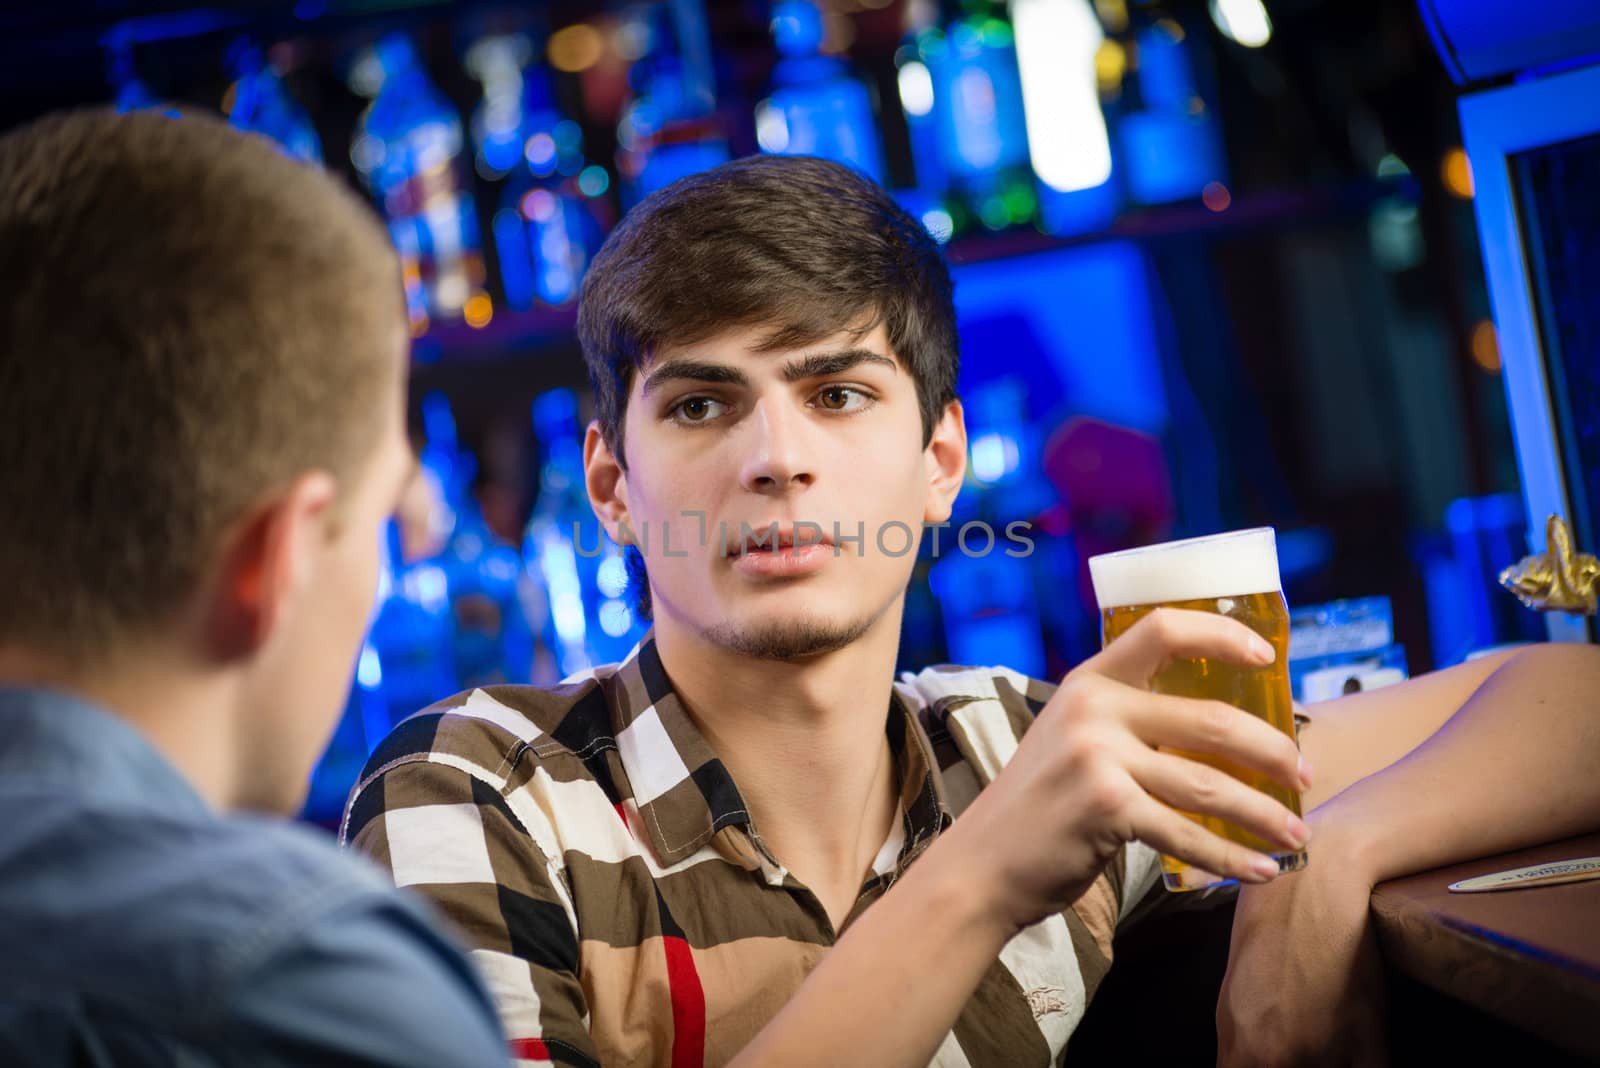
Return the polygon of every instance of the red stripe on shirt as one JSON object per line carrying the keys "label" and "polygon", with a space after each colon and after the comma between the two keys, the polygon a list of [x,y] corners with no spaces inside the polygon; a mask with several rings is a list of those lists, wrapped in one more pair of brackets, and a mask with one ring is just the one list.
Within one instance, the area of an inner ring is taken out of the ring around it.
{"label": "red stripe on shirt", "polygon": [[552,1058],[545,1043],[541,1039],[533,1038],[511,1039],[508,1044],[510,1054],[513,1059],[551,1062]]}
{"label": "red stripe on shirt", "polygon": [[705,1030],[705,997],[688,943],[682,938],[667,936],[663,938],[665,951],[674,1026],[672,1061],[673,1068],[701,1068],[704,1062]]}

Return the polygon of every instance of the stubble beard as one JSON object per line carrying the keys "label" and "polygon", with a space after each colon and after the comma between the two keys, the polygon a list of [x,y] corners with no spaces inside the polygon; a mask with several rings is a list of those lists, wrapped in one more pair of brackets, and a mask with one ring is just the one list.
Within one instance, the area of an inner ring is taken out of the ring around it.
{"label": "stubble beard", "polygon": [[788,662],[802,660],[833,652],[848,646],[866,634],[883,614],[883,609],[854,620],[842,622],[815,618],[800,618],[748,625],[729,623],[712,624],[701,632],[705,640],[741,655],[757,659]]}

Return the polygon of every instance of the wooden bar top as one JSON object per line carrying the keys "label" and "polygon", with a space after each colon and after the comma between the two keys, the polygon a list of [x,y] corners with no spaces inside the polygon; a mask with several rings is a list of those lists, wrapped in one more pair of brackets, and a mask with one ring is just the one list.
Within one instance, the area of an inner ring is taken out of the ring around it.
{"label": "wooden bar top", "polygon": [[1372,910],[1382,952],[1389,965],[1433,988],[1575,1053],[1600,1059],[1600,880],[1481,893],[1450,893],[1446,886],[1464,879],[1527,866],[1600,855],[1600,831],[1528,849],[1468,862],[1380,884],[1373,893]]}

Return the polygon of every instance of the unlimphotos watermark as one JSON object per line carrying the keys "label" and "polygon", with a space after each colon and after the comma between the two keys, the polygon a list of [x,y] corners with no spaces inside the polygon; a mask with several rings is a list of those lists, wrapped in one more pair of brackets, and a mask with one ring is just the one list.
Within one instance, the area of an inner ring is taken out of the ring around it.
{"label": "unlimphotos watermark", "polygon": [[[852,534],[846,524],[835,521],[828,526],[811,521],[777,522],[755,527],[741,521],[736,531],[726,521],[719,521],[713,530],[704,511],[680,512],[679,523],[642,521],[636,529],[624,520],[620,530],[623,544],[635,546],[646,559],[657,552],[667,558],[688,558],[691,548],[703,551],[714,549],[723,558],[790,546],[796,549],[823,546],[832,548],[835,556],[843,555],[846,546],[853,546],[857,556],[865,555],[869,543],[882,555],[898,558],[918,551],[922,539],[912,525],[895,519],[878,525],[869,538],[866,521],[858,521]],[[960,553],[972,559],[987,556],[1001,546],[1008,557],[1026,558],[1034,552],[1034,541],[1027,533],[1033,525],[1025,521],[1013,521],[1004,527],[1003,540],[989,523],[975,519],[956,528],[954,542]],[[583,523],[574,523],[573,544],[579,557],[594,558],[605,552],[605,537],[596,535],[593,547],[584,546],[581,534]],[[948,521],[921,524],[924,534],[931,535],[931,556],[942,556],[941,535],[954,525]],[[691,538],[683,528],[689,519],[697,522]]]}

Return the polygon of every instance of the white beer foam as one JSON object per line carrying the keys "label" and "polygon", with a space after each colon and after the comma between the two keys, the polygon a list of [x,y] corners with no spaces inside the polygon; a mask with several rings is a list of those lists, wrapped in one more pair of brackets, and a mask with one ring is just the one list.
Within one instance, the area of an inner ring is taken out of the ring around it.
{"label": "white beer foam", "polygon": [[1119,607],[1278,592],[1281,588],[1273,527],[1262,527],[1154,545],[1090,557],[1088,563],[1100,611]]}

